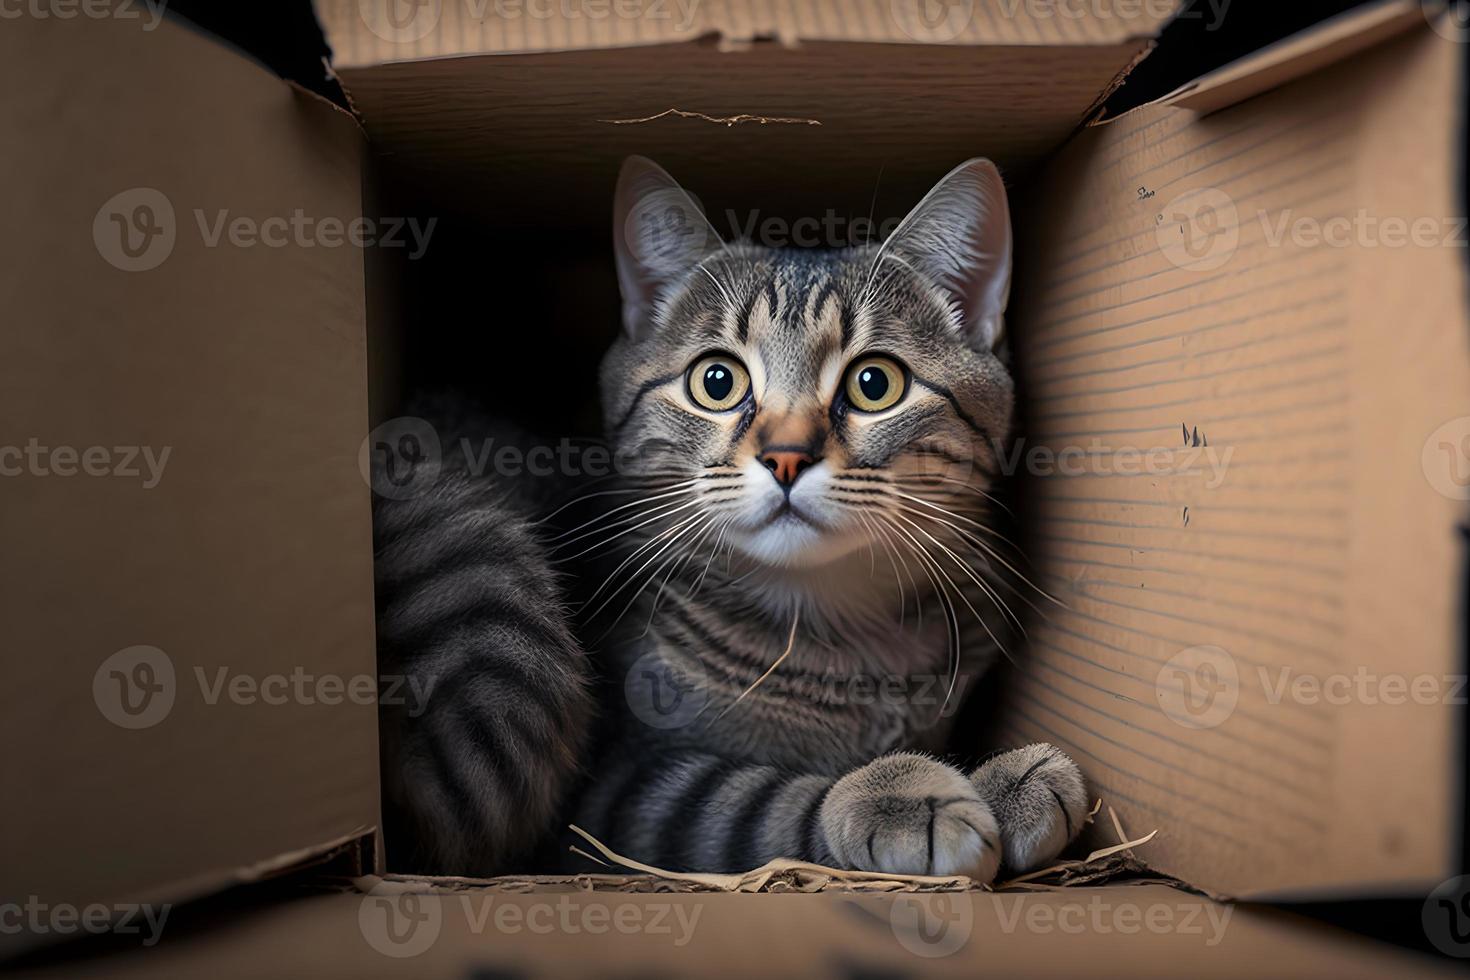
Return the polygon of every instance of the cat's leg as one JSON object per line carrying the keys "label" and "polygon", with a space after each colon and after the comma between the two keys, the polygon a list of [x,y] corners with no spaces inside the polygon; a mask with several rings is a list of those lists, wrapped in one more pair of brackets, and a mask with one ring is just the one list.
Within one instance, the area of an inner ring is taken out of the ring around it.
{"label": "cat's leg", "polygon": [[379,500],[374,516],[380,664],[384,679],[380,718],[385,798],[393,865],[403,871],[482,875],[517,869],[534,846],[556,828],[567,792],[582,763],[593,710],[586,657],[570,633],[556,578],[531,526],[508,501],[503,487],[459,474],[446,474],[431,492],[408,500]]}
{"label": "cat's leg", "polygon": [[972,783],[960,771],[922,754],[902,753],[882,757],[839,778],[791,772],[774,767],[727,760],[712,754],[685,752],[674,755],[639,752],[610,765],[579,807],[578,822],[620,853],[653,865],[674,870],[734,872],[748,870],[780,856],[854,869],[915,874],[965,874],[988,883],[1000,862],[999,837],[994,819]]}
{"label": "cat's leg", "polygon": [[1037,743],[997,755],[979,767],[970,779],[998,821],[1007,870],[1020,873],[1036,869],[1053,860],[1081,831],[1088,811],[1085,785],[1079,768],[1064,752],[1047,743]]}

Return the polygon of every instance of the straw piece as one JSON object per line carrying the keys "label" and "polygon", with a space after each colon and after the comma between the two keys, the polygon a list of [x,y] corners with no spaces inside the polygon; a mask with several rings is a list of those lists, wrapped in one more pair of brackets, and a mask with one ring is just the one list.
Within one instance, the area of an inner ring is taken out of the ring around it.
{"label": "straw piece", "polygon": [[[1113,807],[1109,805],[1108,810],[1116,833],[1120,842],[1128,841],[1128,838],[1121,824],[1121,821]],[[1128,856],[1133,857],[1132,851],[1128,851]]]}
{"label": "straw piece", "polygon": [[610,861],[647,874],[702,885],[716,890],[747,892],[759,891],[776,875],[795,875],[799,879],[817,876],[851,885],[866,886],[865,890],[887,889],[908,886],[968,889],[976,883],[965,875],[943,876],[905,875],[843,870],[812,863],[780,858],[742,874],[693,873],[667,871],[618,855],[580,827],[571,824],[570,829],[582,837]]}

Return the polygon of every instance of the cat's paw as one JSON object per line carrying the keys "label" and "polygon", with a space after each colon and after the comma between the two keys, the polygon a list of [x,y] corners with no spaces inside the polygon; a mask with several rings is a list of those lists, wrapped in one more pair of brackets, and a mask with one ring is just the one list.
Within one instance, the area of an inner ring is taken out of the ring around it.
{"label": "cat's paw", "polygon": [[1087,815],[1087,798],[1083,777],[1077,765],[1062,751],[1047,743],[1036,743],[998,755],[984,763],[971,775],[971,781],[998,821],[1007,870],[1021,873],[1039,868],[1054,859],[1081,830]]}
{"label": "cat's paw", "polygon": [[916,752],[887,755],[843,776],[830,790],[819,814],[827,845],[840,865],[853,869],[898,874],[942,875],[965,874],[982,883],[992,881],[1000,861],[998,823],[972,783],[959,770]]}

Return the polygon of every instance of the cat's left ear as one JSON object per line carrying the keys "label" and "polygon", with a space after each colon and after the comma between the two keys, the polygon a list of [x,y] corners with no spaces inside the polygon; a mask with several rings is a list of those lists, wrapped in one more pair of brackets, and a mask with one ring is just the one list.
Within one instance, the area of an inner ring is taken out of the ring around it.
{"label": "cat's left ear", "polygon": [[976,158],[959,165],[941,180],[901,223],[885,245],[937,284],[948,295],[972,348],[990,351],[1001,342],[1012,269],[1012,235],[1005,187],[996,166],[988,159]]}
{"label": "cat's left ear", "polygon": [[659,307],[710,253],[721,247],[721,240],[706,218],[699,202],[656,163],[638,155],[626,159],[620,172],[614,202],[614,245],[625,329],[635,339],[647,335]]}

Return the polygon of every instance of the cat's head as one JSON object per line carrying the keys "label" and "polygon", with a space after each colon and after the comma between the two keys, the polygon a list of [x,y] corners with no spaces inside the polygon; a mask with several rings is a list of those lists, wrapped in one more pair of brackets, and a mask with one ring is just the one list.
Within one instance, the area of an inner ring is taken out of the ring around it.
{"label": "cat's head", "polygon": [[663,509],[655,525],[662,533],[715,534],[757,562],[782,566],[817,567],[868,545],[940,537],[943,521],[973,509],[1012,424],[1012,379],[998,356],[1011,273],[1012,238],[1004,186],[993,163],[976,158],[949,172],[883,243],[837,250],[776,249],[721,241],[687,193],[651,160],[631,158],[621,172],[615,203],[615,244],[625,329],[603,362],[601,388],[609,435],[635,479]]}

